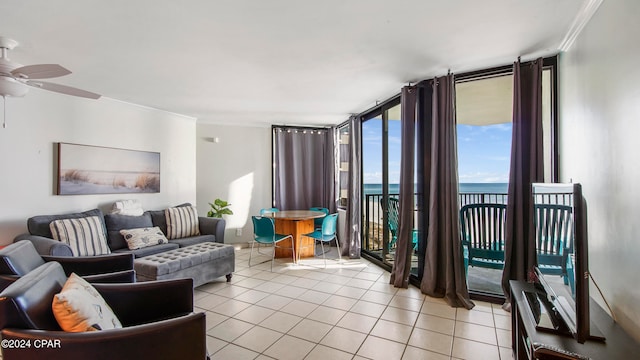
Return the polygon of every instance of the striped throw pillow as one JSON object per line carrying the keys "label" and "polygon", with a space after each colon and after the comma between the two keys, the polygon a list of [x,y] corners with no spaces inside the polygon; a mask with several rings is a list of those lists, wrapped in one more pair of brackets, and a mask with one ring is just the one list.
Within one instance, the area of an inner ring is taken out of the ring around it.
{"label": "striped throw pillow", "polygon": [[199,222],[196,208],[192,206],[181,206],[177,207],[169,208],[165,210],[165,214],[167,225],[167,239],[177,239],[192,236],[200,235],[199,228]]}
{"label": "striped throw pillow", "polygon": [[111,252],[108,246],[102,223],[97,216],[92,216],[80,218],[55,220],[50,223],[50,229],[54,239],[68,244],[73,252],[74,256],[89,256],[110,254]]}

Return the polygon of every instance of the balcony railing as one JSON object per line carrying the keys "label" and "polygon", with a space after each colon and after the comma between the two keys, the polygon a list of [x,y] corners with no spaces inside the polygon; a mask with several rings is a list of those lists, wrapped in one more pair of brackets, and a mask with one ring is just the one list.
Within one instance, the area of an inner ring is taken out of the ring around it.
{"label": "balcony railing", "polygon": [[[363,205],[363,240],[362,249],[371,253],[378,254],[381,258],[385,255],[394,251],[395,245],[392,246],[384,251],[384,238],[383,211],[380,202],[383,196],[382,194],[366,194]],[[459,193],[459,200],[460,206],[477,203],[492,203],[507,204],[507,193]],[[536,203],[556,204],[571,205],[571,193],[541,193],[533,195]],[[415,209],[414,223],[417,223],[417,213],[418,209]],[[398,197],[400,194],[389,194],[389,197]],[[389,232],[388,241],[393,237]]]}

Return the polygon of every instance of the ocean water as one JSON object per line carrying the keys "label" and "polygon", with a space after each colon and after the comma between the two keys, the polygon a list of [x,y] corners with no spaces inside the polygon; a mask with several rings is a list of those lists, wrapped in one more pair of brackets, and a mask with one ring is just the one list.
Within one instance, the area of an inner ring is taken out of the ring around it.
{"label": "ocean water", "polygon": [[[499,194],[503,193],[507,194],[508,187],[508,183],[459,183],[459,192],[464,193],[495,193]],[[382,194],[382,184],[364,184],[364,187],[363,191],[364,195],[371,194]],[[389,194],[399,194],[399,184],[389,184]]]}

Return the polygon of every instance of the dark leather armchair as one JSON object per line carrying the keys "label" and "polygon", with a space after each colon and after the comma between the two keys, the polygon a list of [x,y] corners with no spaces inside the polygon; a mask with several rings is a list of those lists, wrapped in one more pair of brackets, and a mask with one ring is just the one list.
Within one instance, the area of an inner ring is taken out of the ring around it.
{"label": "dark leather armchair", "polygon": [[0,294],[0,326],[3,345],[13,344],[17,346],[3,346],[3,360],[20,359],[134,359],[207,359],[205,313],[193,313],[193,290],[192,279],[184,279],[116,284],[92,284],[111,308],[122,324],[124,328],[74,333],[62,331],[55,320],[51,305],[55,294],[60,292],[67,278],[58,262],[48,262],[15,281]]}
{"label": "dark leather armchair", "polygon": [[10,284],[46,262],[56,261],[61,264],[67,276],[73,272],[91,282],[117,283],[124,282],[135,282],[135,272],[133,268],[133,256],[129,254],[116,254],[97,256],[78,257],[60,256],[43,256],[38,253],[32,243],[27,240],[22,240],[11,244],[0,250],[0,291],[4,289]]}

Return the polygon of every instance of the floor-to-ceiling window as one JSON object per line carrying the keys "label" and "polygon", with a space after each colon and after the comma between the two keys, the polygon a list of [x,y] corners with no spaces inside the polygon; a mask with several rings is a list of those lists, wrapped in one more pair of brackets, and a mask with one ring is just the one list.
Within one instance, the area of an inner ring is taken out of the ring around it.
{"label": "floor-to-ceiling window", "polygon": [[369,111],[363,118],[362,127],[362,212],[363,216],[362,229],[363,238],[362,249],[363,253],[389,265],[393,260],[397,227],[397,200],[399,189],[401,136],[400,131],[400,99],[396,98]]}
{"label": "floor-to-ceiling window", "polygon": [[[459,189],[460,206],[479,204],[499,204],[506,207],[510,163],[512,123],[513,77],[510,73],[456,82],[456,109],[457,133]],[[478,231],[466,231],[465,248],[467,281],[470,290],[498,295],[502,295],[501,280],[503,264],[497,261],[476,261],[474,257],[476,242],[496,242],[492,246],[501,247],[495,251],[503,251],[504,215],[506,211],[497,211],[496,215],[471,219],[474,227],[483,227]],[[479,215],[483,208],[478,208],[470,213]],[[496,232],[500,233],[496,236],[491,236]]]}
{"label": "floor-to-ceiling window", "polygon": [[[458,152],[459,198],[461,207],[470,204],[502,204],[506,205],[510,166],[513,102],[513,78],[511,66],[503,68],[459,76],[456,81],[456,109]],[[543,71],[543,133],[545,173],[545,181],[553,181],[557,172],[557,164],[554,160],[554,106],[555,100],[553,96],[555,67],[552,61]],[[502,267],[490,262],[484,263],[478,261],[475,265],[467,265],[467,278],[469,290],[473,293],[499,297],[503,296],[501,285]],[[491,233],[498,233],[496,244],[491,246],[504,251],[504,244],[501,235],[504,231],[503,216],[489,220],[482,218],[474,226],[483,228],[477,232],[484,235]],[[468,261],[470,256],[469,249],[464,250]],[[487,236],[482,240],[491,241],[492,236]]]}
{"label": "floor-to-ceiling window", "polygon": [[[474,202],[506,203],[511,149],[513,86],[512,65],[498,68],[463,74],[456,76],[456,113],[458,137],[459,192],[460,206]],[[393,260],[394,250],[394,214],[390,205],[398,193],[400,154],[400,100],[397,96],[362,114],[362,208],[362,253],[389,266]],[[543,74],[543,114],[545,182],[556,181],[558,172],[556,133],[556,58],[546,58]],[[490,297],[502,297],[502,290],[500,286],[501,269],[496,269],[490,274],[485,274],[487,269],[469,265],[468,272],[469,288],[472,293]],[[414,250],[411,278],[420,282],[423,257],[417,258]]]}

